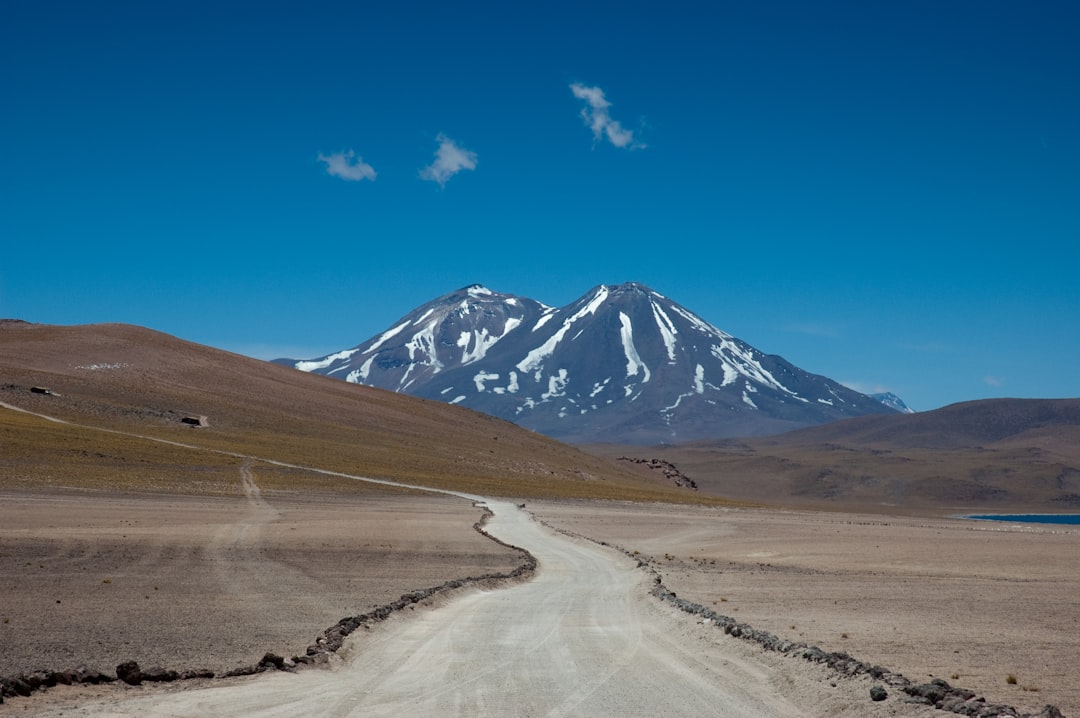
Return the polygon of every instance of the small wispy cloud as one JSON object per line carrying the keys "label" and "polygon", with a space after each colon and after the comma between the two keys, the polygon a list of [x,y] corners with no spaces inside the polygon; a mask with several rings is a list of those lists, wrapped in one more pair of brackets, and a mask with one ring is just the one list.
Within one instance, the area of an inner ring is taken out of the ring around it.
{"label": "small wispy cloud", "polygon": [[1004,385],[1006,381],[1005,377],[992,375],[988,375],[983,378],[983,382],[990,386],[996,387],[1000,387]]}
{"label": "small wispy cloud", "polygon": [[633,131],[625,129],[620,123],[611,117],[610,112],[611,103],[606,99],[605,94],[601,88],[594,86],[587,86],[580,83],[572,83],[569,87],[576,98],[584,101],[587,105],[581,110],[581,115],[586,124],[592,131],[597,142],[606,138],[610,143],[619,148],[640,149],[647,146],[635,140]]}
{"label": "small wispy cloud", "polygon": [[884,384],[854,380],[844,380],[839,382],[844,386],[848,388],[863,394],[868,395],[885,393],[890,391]]}
{"label": "small wispy cloud", "polygon": [[334,153],[329,155],[319,154],[318,160],[325,163],[327,174],[349,181],[375,180],[377,173],[371,165],[366,163],[351,150]]}
{"label": "small wispy cloud", "polygon": [[841,334],[841,326],[824,322],[818,322],[810,321],[808,322],[795,322],[784,325],[782,329],[788,332],[826,338],[838,338]]}
{"label": "small wispy cloud", "polygon": [[443,187],[449,179],[463,170],[475,170],[477,163],[477,153],[464,149],[445,135],[440,133],[436,138],[439,143],[434,162],[430,165],[421,169],[419,173],[422,179],[436,182]]}

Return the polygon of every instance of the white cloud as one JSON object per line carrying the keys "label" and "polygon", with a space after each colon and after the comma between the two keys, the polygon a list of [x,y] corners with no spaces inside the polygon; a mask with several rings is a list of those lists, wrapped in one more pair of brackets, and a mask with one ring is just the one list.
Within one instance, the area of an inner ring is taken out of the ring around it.
{"label": "white cloud", "polygon": [[377,174],[372,166],[363,162],[361,157],[357,156],[353,150],[328,155],[318,154],[318,160],[325,163],[327,174],[349,181],[374,180]]}
{"label": "white cloud", "polygon": [[575,97],[586,102],[586,106],[581,112],[581,116],[593,132],[595,140],[599,141],[605,138],[616,147],[635,149],[643,148],[647,146],[635,140],[633,131],[627,130],[617,121],[612,118],[609,111],[611,104],[606,98],[602,89],[598,87],[590,87],[574,82],[569,86]]}
{"label": "white cloud", "polygon": [[879,394],[891,391],[886,385],[878,383],[868,382],[857,380],[842,380],[839,383],[848,388],[866,395]]}
{"label": "white cloud", "polygon": [[996,387],[1000,387],[1004,385],[1006,380],[1003,376],[988,375],[983,378],[984,383],[990,386]]}
{"label": "white cloud", "polygon": [[437,138],[439,146],[435,154],[435,161],[429,166],[422,168],[419,173],[422,179],[438,182],[442,187],[451,177],[464,170],[475,170],[477,163],[477,156],[475,152],[467,150],[461,147],[445,135],[440,133]]}

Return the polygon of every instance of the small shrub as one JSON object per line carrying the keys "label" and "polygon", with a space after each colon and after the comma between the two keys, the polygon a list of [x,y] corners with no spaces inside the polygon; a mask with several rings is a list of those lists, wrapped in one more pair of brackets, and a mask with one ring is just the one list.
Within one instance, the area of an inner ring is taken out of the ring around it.
{"label": "small shrub", "polygon": [[1016,685],[1018,681],[1016,677],[1014,675],[1010,674],[1009,674],[1006,679],[1006,683],[1010,685]]}

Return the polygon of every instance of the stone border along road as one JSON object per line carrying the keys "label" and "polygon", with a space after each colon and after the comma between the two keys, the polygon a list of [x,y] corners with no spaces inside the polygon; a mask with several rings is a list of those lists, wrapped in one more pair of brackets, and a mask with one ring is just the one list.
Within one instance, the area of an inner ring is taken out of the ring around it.
{"label": "stone border along road", "polygon": [[[307,663],[326,663],[329,670],[275,671],[253,681],[147,695],[117,694],[61,711],[63,715],[333,715],[676,715],[805,716],[805,708],[771,687],[758,666],[733,656],[706,667],[650,617],[646,596],[651,583],[653,595],[724,630],[729,635],[754,641],[766,649],[820,663],[841,675],[869,675],[907,693],[910,702],[981,717],[1022,715],[1011,707],[989,704],[942,681],[916,686],[902,676],[841,654],[787,641],[675,596],[648,564],[622,550],[614,555],[607,545],[548,528],[513,504],[473,495],[345,474],[225,452],[219,453],[351,479],[458,496],[488,510],[486,535],[513,547],[528,546],[534,557],[513,573],[533,572],[533,580],[492,591],[476,590],[384,630],[368,632],[362,645],[346,647],[345,660],[329,660],[351,632],[444,590],[465,585],[466,580],[411,593],[365,616],[347,618],[325,631],[303,656],[289,660],[269,654],[259,664],[228,673],[232,676]],[[128,662],[117,667],[118,676],[130,683],[188,677],[163,669],[144,671]],[[1033,717],[1056,718],[1062,714],[1049,705]],[[199,447],[132,434],[140,438],[206,451]],[[89,672],[92,682],[111,677]]]}
{"label": "stone border along road", "polygon": [[[915,684],[905,676],[878,665],[861,661],[844,652],[827,652],[815,646],[783,639],[767,631],[756,629],[731,617],[719,614],[704,606],[678,597],[663,584],[660,573],[646,560],[626,549],[542,522],[554,531],[616,550],[637,562],[637,566],[651,574],[653,586],[650,594],[686,613],[701,617],[701,623],[713,625],[728,635],[756,643],[766,650],[799,657],[811,662],[825,665],[840,675],[851,676],[867,675],[907,694],[906,703],[931,706],[940,710],[980,718],[1066,718],[1057,707],[1048,704],[1038,713],[1022,713],[1012,706],[988,703],[971,690],[952,686],[942,679],[923,684]],[[876,700],[883,700],[887,693],[882,686],[875,686],[870,693],[881,695]]]}

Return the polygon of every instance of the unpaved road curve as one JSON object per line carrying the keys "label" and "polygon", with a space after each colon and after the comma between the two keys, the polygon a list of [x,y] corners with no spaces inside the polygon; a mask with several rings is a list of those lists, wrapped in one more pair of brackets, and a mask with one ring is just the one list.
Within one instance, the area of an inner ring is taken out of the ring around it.
{"label": "unpaved road curve", "polygon": [[438,608],[396,617],[369,631],[360,631],[333,666],[290,673],[271,673],[197,689],[160,691],[137,689],[115,693],[97,703],[49,707],[55,715],[114,716],[582,716],[803,716],[811,713],[778,694],[764,666],[730,656],[706,664],[670,632],[667,621],[655,622],[657,605],[647,594],[646,577],[631,560],[605,548],[554,533],[508,502],[490,502],[494,513],[487,530],[505,541],[530,549],[541,565],[534,580],[498,590],[469,592]]}

